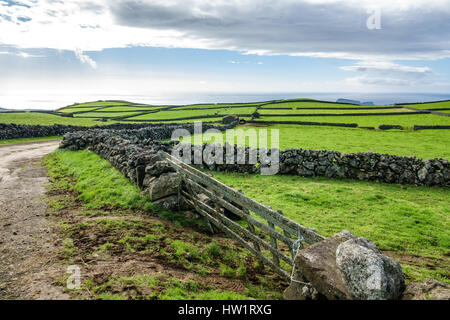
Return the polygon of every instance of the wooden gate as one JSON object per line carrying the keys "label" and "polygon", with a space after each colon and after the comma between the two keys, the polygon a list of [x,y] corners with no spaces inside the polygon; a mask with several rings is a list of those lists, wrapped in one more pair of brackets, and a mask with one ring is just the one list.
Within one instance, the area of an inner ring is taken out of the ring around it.
{"label": "wooden gate", "polygon": [[[215,226],[236,240],[258,258],[260,262],[271,267],[276,272],[287,280],[291,279],[290,271],[294,265],[296,247],[303,246],[302,242],[312,244],[325,239],[313,229],[305,227],[285,217],[281,211],[277,211],[250,198],[228,186],[218,181],[209,175],[195,168],[164,152],[160,152],[167,162],[181,175],[183,182],[180,195],[187,203],[195,209],[198,214],[204,217],[209,224]],[[226,212],[230,212],[246,221],[247,229],[228,217]],[[280,263],[281,259],[286,263]]]}

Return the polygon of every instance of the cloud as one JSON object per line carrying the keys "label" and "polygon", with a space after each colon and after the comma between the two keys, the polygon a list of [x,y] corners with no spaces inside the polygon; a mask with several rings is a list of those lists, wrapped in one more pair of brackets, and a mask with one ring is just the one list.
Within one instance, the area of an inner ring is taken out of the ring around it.
{"label": "cloud", "polygon": [[95,61],[91,59],[88,55],[84,54],[82,50],[80,49],[76,49],[74,52],[76,57],[84,64],[87,64],[94,69],[98,68],[97,67],[97,65]]}
{"label": "cloud", "polygon": [[374,78],[367,76],[362,76],[358,77],[355,77],[346,79],[347,84],[366,85],[388,86],[410,86],[414,85],[414,82],[408,80],[392,78]]}
{"label": "cloud", "polygon": [[[45,48],[89,51],[132,46],[146,46],[237,50],[244,53],[270,55],[283,54],[297,56],[328,57],[363,60],[432,59],[450,57],[450,0],[422,0],[376,1],[381,11],[382,30],[369,30],[366,25],[369,15],[367,10],[374,7],[372,0],[287,0],[274,2],[266,0],[208,0],[119,0],[115,1],[97,0],[84,1],[68,0],[13,1],[25,5],[16,5],[0,0],[0,44],[11,45],[23,48]],[[18,17],[32,19],[25,22]]]}
{"label": "cloud", "polygon": [[392,75],[421,78],[430,75],[434,73],[430,68],[426,67],[414,67],[397,64],[392,62],[384,61],[362,61],[350,66],[344,66],[339,68],[346,71],[354,71],[362,73],[371,74],[388,75]]}
{"label": "cloud", "polygon": [[124,0],[113,3],[110,8],[114,21],[119,25],[150,30],[170,30],[179,31],[193,43],[200,41],[211,48],[238,50],[255,54],[282,54],[317,57],[334,57],[354,59],[380,58],[389,59],[433,59],[450,55],[448,40],[450,33],[450,2],[445,0],[441,1],[415,1],[414,5],[404,1],[395,2],[379,1],[382,18],[382,30],[369,30],[366,23],[369,16],[367,9],[373,7],[370,1],[341,1],[337,0],[319,1],[252,1],[248,0],[232,1],[211,1],[207,2],[194,0],[174,1],[146,1]]}
{"label": "cloud", "polygon": [[0,54],[5,55],[12,55],[24,58],[41,58],[46,57],[43,55],[37,55],[31,54],[24,52],[20,51],[20,52],[1,51],[0,50]]}
{"label": "cloud", "polygon": [[410,86],[420,84],[425,84],[430,82],[430,77],[436,74],[428,67],[415,67],[402,65],[387,61],[361,61],[352,65],[339,67],[342,70],[356,72],[363,75],[357,77],[349,78],[346,82],[359,84],[395,86]]}

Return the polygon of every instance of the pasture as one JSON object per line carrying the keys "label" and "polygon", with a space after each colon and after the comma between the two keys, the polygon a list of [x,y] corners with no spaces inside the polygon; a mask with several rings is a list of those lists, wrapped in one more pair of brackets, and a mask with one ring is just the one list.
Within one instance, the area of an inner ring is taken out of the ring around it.
{"label": "pasture", "polygon": [[[60,231],[68,244],[61,254],[63,260],[87,259],[91,254],[119,258],[123,255],[133,255],[141,259],[145,255],[169,261],[164,267],[183,269],[185,274],[192,275],[193,281],[188,282],[177,273],[174,277],[146,276],[141,272],[131,277],[115,275],[98,284],[88,277],[77,297],[85,297],[90,292],[98,299],[124,299],[124,289],[129,283],[140,288],[146,298],[170,299],[215,297],[219,299],[230,298],[281,298],[275,292],[283,287],[280,280],[258,266],[256,261],[231,241],[216,237],[209,239],[203,235],[206,226],[198,221],[157,207],[105,160],[90,152],[60,150],[48,157],[46,161],[55,195],[50,198],[53,215],[66,217]],[[62,108],[51,114],[29,112],[21,113],[0,113],[0,123],[33,124],[47,125],[58,124],[89,126],[116,123],[184,123],[198,121],[220,123],[225,115],[236,114],[247,122],[236,127],[244,136],[252,130],[276,129],[279,133],[279,148],[283,150],[294,148],[337,151],[345,153],[368,152],[415,157],[424,159],[443,158],[450,159],[450,129],[413,130],[415,125],[450,126],[450,102],[377,106],[370,107],[301,99],[260,102],[182,105],[178,106],[140,104],[123,101],[99,101],[72,105]],[[326,237],[345,229],[370,239],[386,254],[401,262],[407,282],[421,281],[432,278],[450,283],[449,257],[450,239],[450,195],[448,187],[427,187],[348,180],[337,180],[319,177],[311,178],[286,175],[264,176],[253,174],[210,172],[218,180],[236,189],[240,189],[249,197],[283,211],[287,217],[303,225],[314,228]],[[204,135],[202,142],[239,143],[257,148],[259,142],[228,140],[226,131],[217,142],[212,135]],[[80,251],[82,235],[88,231],[103,239],[88,247],[86,252]],[[330,125],[284,124],[279,121],[312,122],[338,124],[356,124],[356,127],[342,127]],[[88,224],[80,221],[80,217],[92,216],[97,218]],[[378,129],[382,125],[394,125],[403,127],[387,130]],[[214,278],[216,285],[204,280],[206,276]],[[73,206],[77,206],[79,217],[73,215]],[[238,290],[229,290],[237,283],[241,283]],[[10,139],[1,144],[19,142]],[[149,213],[157,216],[146,220]],[[126,222],[117,223],[118,216]],[[170,220],[171,224],[165,224],[162,220]],[[102,238],[104,230],[109,237]],[[145,236],[151,231],[154,237]],[[63,216],[70,211],[72,216]]]}

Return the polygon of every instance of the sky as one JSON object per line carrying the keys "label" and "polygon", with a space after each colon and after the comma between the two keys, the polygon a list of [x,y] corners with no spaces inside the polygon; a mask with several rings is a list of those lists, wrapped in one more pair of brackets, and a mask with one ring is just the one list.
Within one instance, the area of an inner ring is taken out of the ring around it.
{"label": "sky", "polygon": [[414,94],[415,99],[427,100],[427,94],[450,98],[450,0],[285,0],[281,1],[255,0],[96,0],[89,1],[59,0],[0,0],[0,107],[17,108],[56,108],[70,103],[102,99],[123,99],[151,103],[178,101],[182,102],[201,102],[206,99],[241,99],[245,96],[275,98],[284,96],[314,97],[315,93],[339,95],[344,98],[357,95],[368,99],[383,94],[393,98],[402,94]]}

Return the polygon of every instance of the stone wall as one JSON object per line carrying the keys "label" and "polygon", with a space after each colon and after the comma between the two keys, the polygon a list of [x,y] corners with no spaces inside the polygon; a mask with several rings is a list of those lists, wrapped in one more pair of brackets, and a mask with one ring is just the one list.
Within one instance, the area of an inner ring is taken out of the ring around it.
{"label": "stone wall", "polygon": [[[279,173],[311,177],[321,176],[339,179],[348,179],[430,186],[450,186],[450,165],[447,159],[430,159],[425,161],[414,157],[406,157],[374,153],[341,153],[336,151],[297,149],[287,149],[279,152],[280,156]],[[66,134],[61,144],[61,148],[69,148],[75,150],[89,148],[109,160],[130,179],[136,182],[136,167],[145,165],[149,155],[156,154],[160,149],[170,153],[177,142],[159,142],[171,137],[172,131],[177,128],[183,128],[193,133],[193,124],[169,125],[149,127],[136,130],[91,130]],[[248,164],[249,155],[254,149],[243,147],[226,145],[224,146],[206,144],[197,147],[204,154],[203,161],[199,166],[210,170],[217,171],[247,173],[261,173],[261,169],[271,165],[269,160],[270,152],[267,157],[259,157],[257,164]],[[223,157],[223,164],[212,163],[210,157],[217,156],[206,152],[206,148],[221,152]],[[195,146],[181,144],[176,147],[187,151],[194,160]],[[227,164],[227,146],[231,151],[236,164]],[[224,130],[235,125],[223,126],[216,126],[203,124],[203,131],[213,127]],[[239,153],[245,156],[245,164],[237,164],[236,158]]]}
{"label": "stone wall", "polygon": [[[305,177],[313,177],[322,176],[330,178],[374,181],[388,183],[393,183],[434,186],[450,186],[450,162],[446,159],[430,159],[425,161],[419,158],[398,156],[368,152],[362,153],[341,153],[336,151],[297,149],[287,149],[280,152],[280,160],[279,173],[297,175]],[[221,164],[210,164],[206,157],[201,166],[210,170],[232,172],[260,173],[262,167],[261,162],[257,165]],[[245,158],[249,159],[250,148],[245,148]],[[227,147],[223,147],[223,153],[225,157]],[[236,154],[239,147],[233,146]],[[207,147],[203,145],[203,150]]]}
{"label": "stone wall", "polygon": [[128,124],[118,123],[102,126],[98,126],[88,127],[80,126],[62,125],[56,124],[48,126],[40,125],[26,125],[12,124],[0,123],[0,140],[24,138],[55,136],[61,136],[68,132],[82,131],[94,129],[113,129],[117,130],[128,129],[137,129],[146,127],[155,126],[154,124]]}

